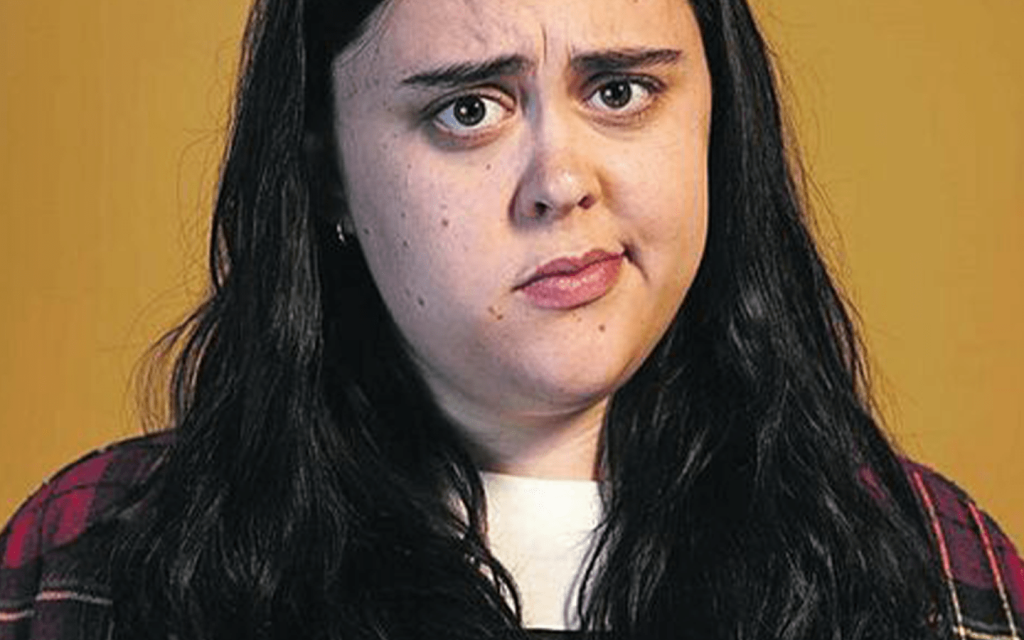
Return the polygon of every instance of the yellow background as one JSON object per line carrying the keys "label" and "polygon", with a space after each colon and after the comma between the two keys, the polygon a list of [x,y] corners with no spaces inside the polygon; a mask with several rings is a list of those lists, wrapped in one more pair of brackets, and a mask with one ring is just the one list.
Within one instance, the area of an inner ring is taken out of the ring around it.
{"label": "yellow background", "polygon": [[[786,96],[814,183],[823,237],[864,320],[885,418],[907,452],[956,479],[1023,544],[1024,514],[1018,506],[1024,478],[1021,456],[1024,397],[1024,250],[1024,5],[1018,0],[760,0],[756,7],[788,79]],[[206,221],[246,3],[242,0],[147,2],[136,0],[0,2],[0,418],[0,520],[49,473],[90,448],[138,432],[138,416],[128,382],[145,347],[197,300],[204,288]]]}

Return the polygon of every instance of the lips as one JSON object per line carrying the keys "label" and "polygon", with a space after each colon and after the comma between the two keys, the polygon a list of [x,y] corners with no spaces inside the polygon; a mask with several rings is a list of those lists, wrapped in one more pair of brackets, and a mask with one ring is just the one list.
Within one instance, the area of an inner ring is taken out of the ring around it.
{"label": "lips", "polygon": [[536,306],[548,309],[569,309],[584,305],[599,299],[608,293],[617,281],[624,257],[624,253],[613,253],[602,250],[592,250],[579,257],[565,257],[556,259],[544,264],[531,274],[524,283],[515,288],[520,291]]}

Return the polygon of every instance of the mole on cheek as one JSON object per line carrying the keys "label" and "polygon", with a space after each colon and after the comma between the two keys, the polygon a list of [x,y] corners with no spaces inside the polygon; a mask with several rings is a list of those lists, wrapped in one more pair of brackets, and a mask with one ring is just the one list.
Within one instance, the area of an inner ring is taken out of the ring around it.
{"label": "mole on cheek", "polygon": [[423,297],[417,297],[417,304],[421,307],[425,307],[425,301]]}
{"label": "mole on cheek", "polygon": [[606,331],[606,327],[604,324],[600,324],[598,327],[599,332],[603,333]]}
{"label": "mole on cheek", "polygon": [[449,219],[447,218],[442,218],[441,221],[441,226],[445,228],[449,227],[450,223]]}
{"label": "mole on cheek", "polygon": [[493,306],[488,306],[487,310],[492,317],[497,321],[501,321],[504,316],[497,308]]}

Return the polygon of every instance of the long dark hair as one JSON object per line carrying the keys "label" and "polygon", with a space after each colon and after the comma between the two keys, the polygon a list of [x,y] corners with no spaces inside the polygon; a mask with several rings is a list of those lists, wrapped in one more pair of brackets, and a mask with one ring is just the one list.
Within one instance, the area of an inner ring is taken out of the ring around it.
{"label": "long dark hair", "polygon": [[[211,246],[212,291],[207,301],[164,342],[178,349],[172,384],[171,445],[152,476],[117,517],[118,541],[111,566],[118,638],[510,638],[521,634],[515,585],[483,542],[484,498],[478,473],[464,447],[432,405],[403,350],[357,246],[339,244],[332,229],[344,204],[333,174],[329,69],[334,56],[357,38],[378,1],[256,0],[248,25],[230,138],[222,168]],[[871,416],[860,349],[851,319],[813,243],[783,130],[770,57],[744,0],[693,0],[713,82],[709,226],[705,255],[687,299],[655,351],[612,401],[602,437],[604,517],[581,589],[580,615],[584,628],[624,638],[914,638],[943,636],[945,612],[928,538],[899,462]]]}

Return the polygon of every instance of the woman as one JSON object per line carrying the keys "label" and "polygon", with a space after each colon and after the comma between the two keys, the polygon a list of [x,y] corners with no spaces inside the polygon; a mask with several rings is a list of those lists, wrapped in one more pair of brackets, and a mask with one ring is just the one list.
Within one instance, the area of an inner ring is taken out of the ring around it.
{"label": "woman", "polygon": [[[0,632],[8,637],[155,638],[506,638],[564,629],[628,638],[849,638],[1016,637],[1024,575],[1010,545],[950,484],[896,457],[871,418],[854,329],[808,233],[786,153],[770,66],[755,25],[742,0],[410,1],[263,0],[254,6],[215,216],[210,298],[169,341],[181,345],[173,382],[173,431],[115,447],[72,467],[25,507],[6,532]],[[538,511],[568,528],[523,547],[516,527],[532,528]]]}

